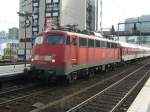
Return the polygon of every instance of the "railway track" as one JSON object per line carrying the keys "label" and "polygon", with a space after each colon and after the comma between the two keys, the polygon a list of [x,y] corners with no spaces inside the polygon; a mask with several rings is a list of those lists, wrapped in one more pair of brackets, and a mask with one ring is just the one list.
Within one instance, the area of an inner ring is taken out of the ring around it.
{"label": "railway track", "polygon": [[[147,66],[143,66],[139,69],[132,73],[131,73],[127,76],[113,84],[108,87],[102,91],[96,94],[90,98],[86,100],[78,105],[68,110],[67,112],[115,112],[119,107],[133,91],[146,77],[149,77],[148,73],[149,75],[150,70],[146,70],[149,69],[150,69],[150,65],[145,65]],[[140,75],[143,74],[145,75]]]}
{"label": "railway track", "polygon": [[39,87],[39,84],[29,83],[31,84],[19,85],[18,85],[6,88],[0,90],[0,105],[2,105],[13,101],[19,98],[20,97],[25,96],[23,95],[27,95],[37,90],[35,89]]}
{"label": "railway track", "polygon": [[36,109],[30,112],[42,112],[40,111],[45,112],[65,112],[74,106],[84,101],[90,97],[94,95],[96,94],[94,93],[99,93],[99,91],[102,91],[106,89],[104,88],[106,88],[117,82],[117,81],[122,79],[133,72],[134,69],[136,73],[137,70],[136,69],[140,70],[138,69],[140,69],[142,65],[141,64],[137,64],[135,68],[135,66],[131,67],[126,71],[121,72],[121,73],[106,79],[107,80],[103,80],[81,90],[73,93],[73,94],[67,96],[62,98],[62,99],[49,103],[48,104],[43,106],[38,109]]}
{"label": "railway track", "polygon": [[[103,90],[110,85],[120,79],[121,79],[134,70],[143,65],[144,61],[143,63],[136,63],[136,65],[133,64],[130,68],[127,69],[127,65],[125,68],[124,66],[121,72],[121,69],[119,74],[117,71],[115,71],[113,72],[117,74],[113,74],[109,76],[106,75],[98,76],[102,78],[98,79],[96,77],[96,81],[95,79],[84,81],[76,81],[78,82],[74,85],[67,87],[56,87],[56,86],[40,88],[38,90],[32,91],[32,89],[23,91],[19,94],[21,94],[21,96],[18,96],[12,99],[7,102],[0,105],[0,112],[9,112],[7,111],[14,112],[37,112],[41,112],[39,111],[46,112],[64,112],[68,110],[74,106],[80,103],[86,99],[87,99],[99,91],[101,91]],[[32,106],[37,103],[38,102],[39,102],[43,104],[43,106],[39,108]],[[10,94],[10,97],[14,96],[12,95],[14,94]]]}

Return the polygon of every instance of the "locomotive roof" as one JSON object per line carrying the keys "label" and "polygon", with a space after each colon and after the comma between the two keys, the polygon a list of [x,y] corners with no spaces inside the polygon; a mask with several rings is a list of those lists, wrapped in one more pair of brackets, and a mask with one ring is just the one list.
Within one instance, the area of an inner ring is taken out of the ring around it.
{"label": "locomotive roof", "polygon": [[66,33],[70,35],[76,35],[83,38],[94,39],[108,42],[119,43],[116,41],[107,39],[102,37],[102,35],[96,35],[98,36],[94,35],[88,35],[80,33],[73,32],[65,31],[57,30],[52,31],[50,32],[55,32]]}
{"label": "locomotive roof", "polygon": [[118,44],[122,47],[135,48],[141,49],[150,50],[150,48],[148,47],[140,46],[136,44],[131,44],[124,42],[112,40],[104,38],[100,35],[98,36],[92,35],[88,35],[80,33],[66,31],[58,30],[53,30],[51,31],[46,31],[49,32],[56,32],[57,34],[57,32],[71,35],[78,35],[80,37],[85,38],[98,40],[107,42],[120,43]]}

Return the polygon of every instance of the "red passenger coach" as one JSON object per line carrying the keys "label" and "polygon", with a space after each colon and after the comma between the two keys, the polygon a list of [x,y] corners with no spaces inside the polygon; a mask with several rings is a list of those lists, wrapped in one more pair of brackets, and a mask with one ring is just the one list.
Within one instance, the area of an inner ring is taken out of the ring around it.
{"label": "red passenger coach", "polygon": [[137,59],[143,58],[149,56],[150,56],[150,48],[145,47],[134,44],[130,44],[123,42],[119,42],[121,51],[122,59],[123,62],[130,61]]}
{"label": "red passenger coach", "polygon": [[[44,32],[36,38],[34,47],[33,48],[32,53],[31,64],[32,66],[30,72],[34,72],[35,76],[36,77],[40,77],[44,78],[45,77],[48,79],[56,79],[60,78],[67,79],[67,81],[71,81],[77,79],[77,77],[83,76],[90,77],[93,75],[95,70],[106,70],[111,67],[113,67],[122,60],[126,61],[127,60],[131,60],[136,57],[135,56],[131,56],[141,52],[141,55],[137,55],[141,58],[144,51],[141,49],[137,49],[137,48],[130,45],[126,46],[126,45],[115,41],[102,38],[95,36],[76,33],[65,31],[50,31],[48,32]],[[134,51],[137,50],[139,51]]]}

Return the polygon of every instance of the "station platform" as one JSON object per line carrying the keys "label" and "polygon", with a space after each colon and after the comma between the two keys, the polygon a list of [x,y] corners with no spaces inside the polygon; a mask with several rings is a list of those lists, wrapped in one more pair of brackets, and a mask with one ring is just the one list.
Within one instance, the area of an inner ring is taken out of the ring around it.
{"label": "station platform", "polygon": [[150,112],[150,77],[143,87],[139,93],[136,98],[127,111],[128,112]]}
{"label": "station platform", "polygon": [[[14,65],[0,66],[0,82],[3,81],[13,78],[17,76],[18,76],[24,72],[24,64],[20,64],[22,65]],[[30,69],[30,64],[27,64],[26,67],[28,69]]]}

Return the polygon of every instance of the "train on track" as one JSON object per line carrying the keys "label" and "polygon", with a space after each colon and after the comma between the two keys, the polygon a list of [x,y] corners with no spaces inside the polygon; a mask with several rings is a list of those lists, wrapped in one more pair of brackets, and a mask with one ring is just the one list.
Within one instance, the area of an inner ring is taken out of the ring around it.
{"label": "train on track", "polygon": [[150,56],[150,48],[140,46],[112,40],[103,38],[99,36],[90,35],[78,33],[71,32],[67,31],[62,31],[56,30],[54,31],[50,31],[44,32],[37,37],[36,36],[35,44],[32,51],[31,64],[31,69],[28,71],[30,75],[40,78],[46,78],[47,80],[51,80],[64,79],[68,82],[71,82],[75,80],[80,76],[91,77],[94,75],[95,70],[106,70],[115,68],[116,64],[123,63],[139,59]]}

